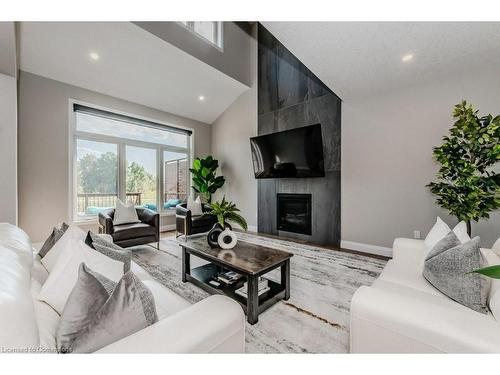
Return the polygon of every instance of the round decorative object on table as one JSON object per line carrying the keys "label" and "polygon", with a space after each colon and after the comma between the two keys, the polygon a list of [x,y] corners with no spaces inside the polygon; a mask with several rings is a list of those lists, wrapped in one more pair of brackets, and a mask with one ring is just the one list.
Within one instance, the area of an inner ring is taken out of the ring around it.
{"label": "round decorative object on table", "polygon": [[216,223],[208,233],[207,236],[207,241],[210,247],[215,248],[219,247],[218,240],[218,238],[220,234],[223,230],[220,224]]}
{"label": "round decorative object on table", "polygon": [[223,249],[230,249],[234,248],[237,242],[237,238],[235,233],[231,230],[227,228],[219,234],[218,238],[218,242],[219,246]]}

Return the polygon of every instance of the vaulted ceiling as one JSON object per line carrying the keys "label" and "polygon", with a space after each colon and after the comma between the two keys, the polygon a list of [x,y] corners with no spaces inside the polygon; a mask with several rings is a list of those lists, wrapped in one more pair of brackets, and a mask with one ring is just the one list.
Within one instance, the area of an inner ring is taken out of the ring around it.
{"label": "vaulted ceiling", "polygon": [[277,38],[326,84],[344,100],[354,99],[390,90],[394,90],[420,83],[476,70],[500,69],[500,23],[420,22],[263,22],[264,26]]}
{"label": "vaulted ceiling", "polygon": [[[20,26],[20,64],[21,70],[168,112],[207,123],[212,123],[248,87],[139,27],[129,22],[22,22]],[[96,54],[98,58],[92,59],[90,53]],[[198,100],[203,95],[204,101]]]}

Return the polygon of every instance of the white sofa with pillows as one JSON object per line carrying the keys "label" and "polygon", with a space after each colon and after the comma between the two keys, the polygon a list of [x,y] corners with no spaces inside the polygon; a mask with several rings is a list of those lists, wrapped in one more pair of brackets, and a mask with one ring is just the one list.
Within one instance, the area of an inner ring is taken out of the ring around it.
{"label": "white sofa with pillows", "polygon": [[[154,297],[158,321],[151,325],[100,349],[101,353],[175,353],[244,352],[245,338],[245,320],[243,311],[237,303],[223,296],[211,296],[202,301],[192,305],[181,297],[157,282],[145,271],[132,261],[131,270],[151,292]],[[34,250],[28,236],[20,229],[10,224],[0,223],[0,352],[56,352],[56,334],[61,316],[48,303],[40,301],[40,292],[50,275],[40,260],[40,256]]]}
{"label": "white sofa with pillows", "polygon": [[[387,264],[380,276],[370,287],[364,286],[358,289],[353,297],[351,306],[350,347],[352,353],[500,353],[500,280],[490,280],[489,285],[484,292],[487,293],[487,304],[490,310],[487,314],[477,312],[454,301],[436,289],[423,277],[424,257],[427,250],[425,240],[398,238],[393,243],[393,257]],[[496,242],[493,249],[481,249],[484,266],[500,264],[500,241]]]}

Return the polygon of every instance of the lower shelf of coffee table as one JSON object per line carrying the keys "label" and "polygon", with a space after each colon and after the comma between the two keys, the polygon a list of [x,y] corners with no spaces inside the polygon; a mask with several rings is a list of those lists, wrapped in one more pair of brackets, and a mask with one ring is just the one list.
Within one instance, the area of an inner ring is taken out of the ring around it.
{"label": "lower shelf of coffee table", "polygon": [[[242,287],[247,280],[245,276],[232,285],[226,285],[221,282],[221,287],[217,288],[209,284],[209,281],[213,279],[217,274],[226,269],[212,263],[210,263],[205,265],[191,269],[190,275],[186,275],[186,279],[211,294],[221,294],[229,297],[240,303],[246,312],[247,298],[236,293],[236,290]],[[285,289],[281,284],[266,278],[268,281],[269,290],[259,296],[259,312],[263,311],[279,300],[284,298],[285,293]]]}

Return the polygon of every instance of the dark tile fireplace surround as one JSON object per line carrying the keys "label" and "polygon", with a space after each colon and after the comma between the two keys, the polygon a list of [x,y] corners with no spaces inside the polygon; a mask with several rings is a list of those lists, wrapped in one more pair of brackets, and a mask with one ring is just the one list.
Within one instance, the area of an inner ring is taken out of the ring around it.
{"label": "dark tile fireplace surround", "polygon": [[315,124],[321,124],[323,141],[325,177],[258,179],[258,232],[308,241],[312,243],[336,246],[340,246],[341,128],[341,99],[320,80],[265,28],[259,23],[258,35],[258,136]]}

